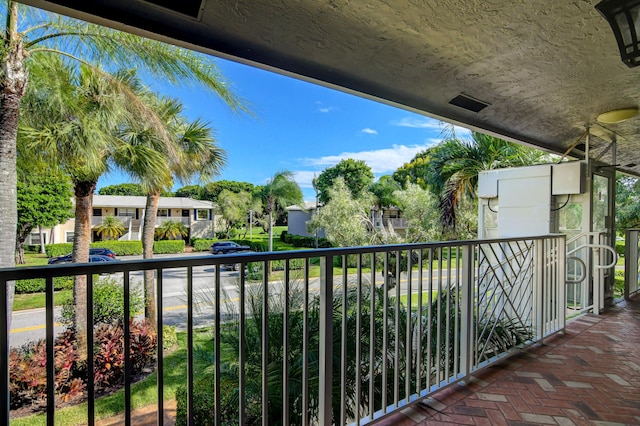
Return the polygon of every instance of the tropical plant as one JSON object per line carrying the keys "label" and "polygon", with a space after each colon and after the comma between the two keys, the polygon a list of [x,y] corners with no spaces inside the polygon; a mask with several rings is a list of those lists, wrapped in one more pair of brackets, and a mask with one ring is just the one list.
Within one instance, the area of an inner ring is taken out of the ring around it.
{"label": "tropical plant", "polygon": [[[225,152],[217,144],[213,136],[213,131],[209,124],[199,119],[189,122],[182,115],[183,104],[174,99],[147,94],[145,99],[150,108],[154,109],[162,124],[161,134],[146,123],[138,120],[128,122],[121,139],[125,141],[124,149],[115,153],[114,160],[124,170],[140,182],[147,195],[142,235],[143,249],[143,258],[148,259],[153,258],[153,245],[159,200],[163,190],[172,186],[175,179],[183,183],[189,182],[195,177],[205,181],[218,174],[226,161]],[[147,305],[144,316],[155,326],[155,282],[153,270],[145,271],[145,294]],[[231,107],[240,108],[232,103]],[[226,100],[224,92],[221,97]]]}
{"label": "tropical plant", "polygon": [[[138,113],[145,116],[145,121],[156,122],[155,117],[139,103],[128,89],[120,85],[121,79],[112,77],[94,64],[125,64],[145,70],[148,75],[173,84],[199,83],[203,87],[220,95],[224,101],[240,110],[245,108],[231,92],[212,62],[191,51],[98,26],[34,10],[10,0],[0,5],[0,10],[4,15],[5,28],[2,41],[2,69],[6,71],[0,74],[0,167],[3,172],[0,182],[0,215],[3,219],[0,229],[0,266],[9,267],[14,265],[13,251],[17,221],[16,206],[16,166],[17,138],[21,104],[28,88],[35,89],[46,80],[53,83],[49,88],[56,87],[55,73],[46,76],[53,78],[34,78],[34,66],[53,57],[64,58],[66,70],[58,68],[64,77],[83,75],[87,78],[95,78],[94,85],[112,86],[119,100],[126,99],[130,109],[139,108]],[[67,117],[66,121],[60,119],[57,129],[50,129],[48,139],[51,143],[54,135],[75,133],[83,142],[95,146],[83,167],[86,176],[75,178],[76,193],[80,198],[77,209],[85,211],[75,220],[82,233],[76,232],[74,255],[76,261],[88,260],[88,243],[87,220],[91,211],[90,196],[96,186],[89,184],[101,167],[91,170],[96,164],[95,154],[103,151],[106,137],[90,122],[88,110],[79,116],[62,114],[71,112],[66,104],[72,100],[65,91],[70,88],[63,77],[61,90],[51,99],[39,97],[48,106],[56,105],[61,110],[49,109],[58,118]],[[103,101],[90,103],[85,102],[102,127],[112,111]],[[7,287],[9,308],[13,302],[13,287]],[[74,151],[80,159],[89,149]],[[85,69],[91,69],[94,77],[90,77]],[[60,142],[67,149],[72,147],[66,142]],[[111,116],[111,124],[116,120]],[[73,150],[64,155],[72,155]]]}
{"label": "tropical plant", "polygon": [[161,240],[174,240],[183,238],[188,236],[189,232],[185,224],[180,221],[172,220],[167,220],[155,229],[155,233],[157,238]]}
{"label": "tropical plant", "polygon": [[275,173],[267,184],[262,187],[258,195],[262,202],[264,209],[268,215],[269,245],[269,251],[273,251],[273,232],[274,220],[273,216],[275,211],[278,206],[286,207],[292,205],[300,204],[304,201],[301,189],[295,181],[291,172],[285,170]]}
{"label": "tropical plant", "polygon": [[470,139],[448,138],[430,150],[430,158],[426,179],[429,189],[438,197],[441,223],[444,228],[455,232],[457,221],[457,209],[464,197],[474,199],[479,171],[536,164],[548,159],[541,151],[509,142],[477,132],[472,132]]}
{"label": "tropical plant", "polygon": [[96,233],[104,239],[109,240],[113,240],[117,239],[123,235],[126,230],[122,221],[118,219],[113,216],[107,216],[102,219],[102,223],[95,228]]}

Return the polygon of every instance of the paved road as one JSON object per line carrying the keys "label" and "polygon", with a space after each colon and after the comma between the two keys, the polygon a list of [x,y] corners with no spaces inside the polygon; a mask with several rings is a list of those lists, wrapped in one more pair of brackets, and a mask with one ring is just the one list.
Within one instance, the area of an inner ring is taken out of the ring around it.
{"label": "paved road", "polygon": [[[165,270],[163,274],[163,324],[175,326],[179,329],[185,329],[187,320],[186,269]],[[215,269],[212,265],[193,268],[194,299],[196,303],[194,314],[194,326],[200,326],[211,324],[213,313],[212,305],[215,277]],[[45,309],[40,309],[25,311],[14,312],[12,319],[12,329],[10,339],[10,346],[16,347],[45,337]],[[238,310],[238,295],[239,273],[222,267],[220,272],[223,298],[228,303],[223,303],[222,308],[223,313],[230,313]],[[132,289],[141,289],[143,280],[142,272],[131,273]],[[311,292],[317,292],[319,288],[319,278],[311,278],[309,286]],[[247,283],[247,291],[254,287],[258,287],[262,285]],[[401,284],[401,292],[406,294],[405,284],[405,280]],[[64,327],[58,324],[56,328],[56,332],[64,331]],[[339,275],[335,277],[335,281],[338,285],[343,278]],[[122,274],[114,274],[114,278],[122,280]],[[56,308],[56,321],[60,315],[60,309]],[[382,283],[382,277],[378,275],[377,280],[378,284]],[[174,255],[156,256],[159,257],[176,257]],[[134,259],[137,257],[129,257],[122,260]],[[278,291],[278,287],[271,289]],[[201,252],[194,255],[202,255]]]}

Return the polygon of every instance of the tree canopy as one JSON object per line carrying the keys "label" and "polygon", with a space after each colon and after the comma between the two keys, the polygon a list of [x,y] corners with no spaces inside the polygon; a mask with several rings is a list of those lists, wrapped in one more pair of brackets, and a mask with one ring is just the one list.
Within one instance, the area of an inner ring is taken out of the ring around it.
{"label": "tree canopy", "polygon": [[16,263],[24,263],[24,255],[23,246],[26,239],[33,229],[37,227],[50,227],[64,222],[73,217],[72,197],[71,184],[66,176],[58,174],[42,174],[33,169],[30,173],[22,173],[17,185],[17,207],[18,219],[16,253]]}
{"label": "tree canopy", "polygon": [[362,160],[355,160],[350,158],[341,161],[334,166],[325,169],[318,177],[316,181],[316,186],[319,193],[319,201],[326,204],[330,198],[330,193],[329,188],[333,185],[335,180],[339,177],[343,178],[344,183],[355,198],[364,192],[368,190],[373,181],[374,177],[370,167]]}
{"label": "tree canopy", "polygon": [[110,195],[133,196],[142,196],[146,195],[139,183],[123,183],[103,187],[98,190],[98,194],[103,195]]}
{"label": "tree canopy", "polygon": [[227,190],[233,193],[240,194],[238,193],[246,192],[253,193],[256,185],[246,182],[222,180],[205,184],[202,188],[201,199],[211,201],[215,203],[218,199],[218,197],[222,191]]}

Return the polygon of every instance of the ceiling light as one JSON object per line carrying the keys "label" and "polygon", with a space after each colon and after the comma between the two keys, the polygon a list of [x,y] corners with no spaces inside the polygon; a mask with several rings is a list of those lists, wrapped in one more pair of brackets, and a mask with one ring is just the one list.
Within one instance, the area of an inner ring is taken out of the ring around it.
{"label": "ceiling light", "polygon": [[634,67],[640,65],[640,43],[636,29],[640,29],[640,0],[603,0],[595,6],[608,22],[613,30],[619,48],[622,61],[629,67]]}
{"label": "ceiling light", "polygon": [[619,123],[632,118],[638,115],[638,108],[624,108],[610,111],[602,113],[597,117],[597,121],[603,123],[612,124]]}

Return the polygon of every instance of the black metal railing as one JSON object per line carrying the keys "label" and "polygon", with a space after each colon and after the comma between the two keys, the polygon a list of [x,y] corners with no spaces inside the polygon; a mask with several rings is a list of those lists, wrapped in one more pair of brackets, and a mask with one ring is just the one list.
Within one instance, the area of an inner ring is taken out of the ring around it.
{"label": "black metal railing", "polygon": [[[462,379],[519,349],[565,328],[565,240],[563,235],[520,239],[452,242],[212,256],[196,256],[106,263],[5,269],[0,271],[0,285],[13,280],[44,278],[46,282],[46,424],[53,424],[60,411],[56,408],[54,282],[54,277],[85,276],[87,281],[87,306],[93,306],[94,276],[106,273],[124,286],[124,313],[130,312],[132,289],[140,287],[141,270],[155,270],[157,341],[156,358],[158,423],[162,425],[165,373],[162,324],[170,320],[186,335],[186,400],[178,400],[188,424],[193,424],[203,406],[195,400],[209,391],[213,400],[206,409],[212,424],[365,424],[382,418]],[[9,369],[10,335],[5,291],[0,297],[0,401],[2,418],[7,424],[12,419]],[[93,365],[95,347],[92,309],[88,309],[85,329],[88,352],[86,380],[87,424],[94,425],[96,408]],[[132,382],[129,321],[124,320],[124,424],[132,424]],[[196,344],[195,333],[203,328],[211,332],[213,345],[208,349],[209,368],[200,362],[204,349]],[[198,387],[205,375],[212,376],[213,388]],[[239,274],[226,269],[230,264],[239,264]],[[182,295],[176,296],[172,286],[181,286]],[[183,306],[172,304],[178,298]]]}

